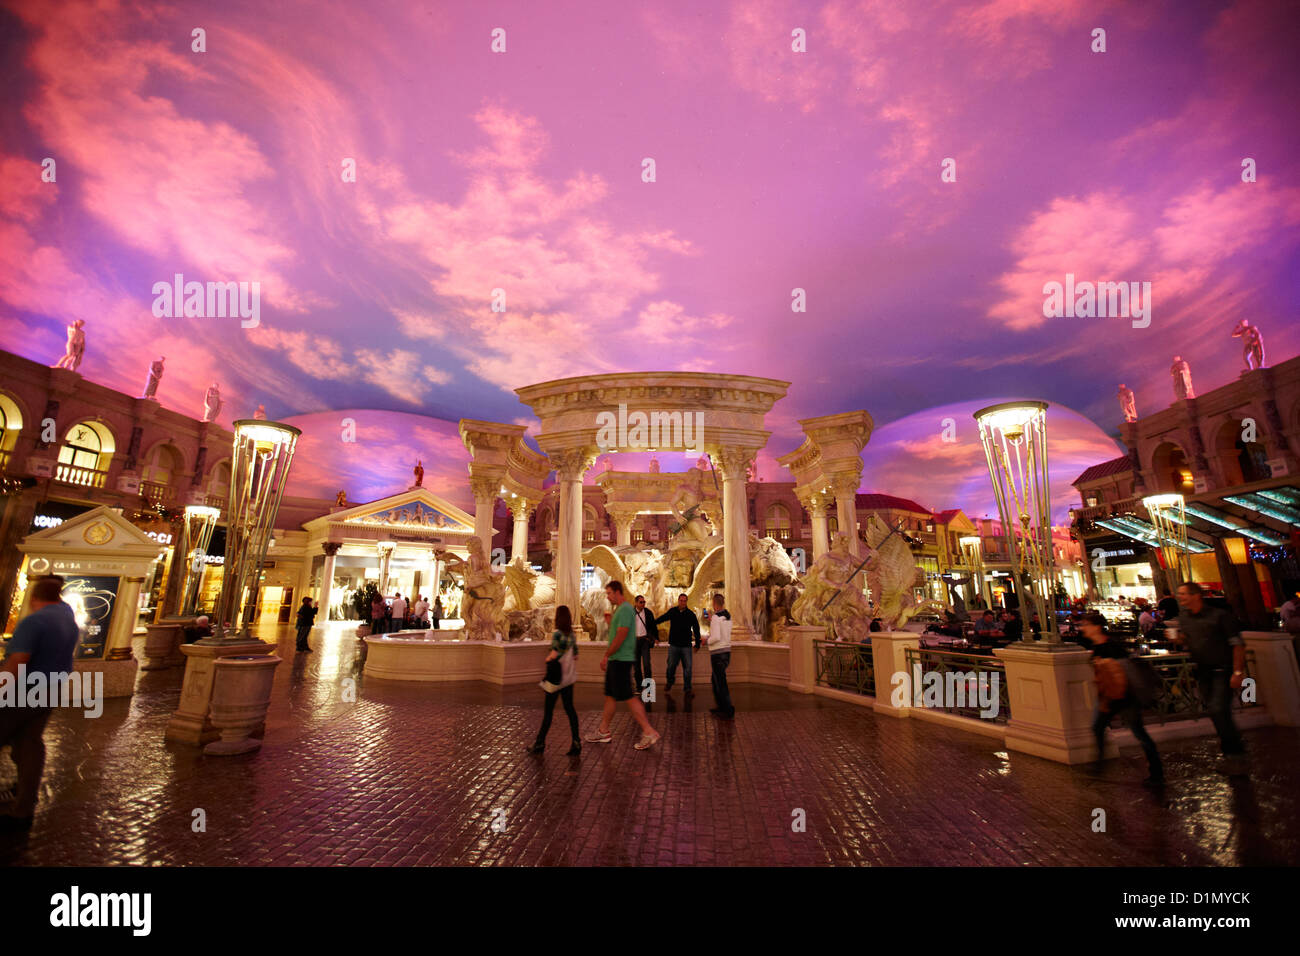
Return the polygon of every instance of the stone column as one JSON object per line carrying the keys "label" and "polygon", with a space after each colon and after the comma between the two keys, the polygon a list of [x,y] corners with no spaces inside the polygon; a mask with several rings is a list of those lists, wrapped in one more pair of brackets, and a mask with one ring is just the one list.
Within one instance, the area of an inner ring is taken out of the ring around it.
{"label": "stone column", "polygon": [[756,451],[750,448],[728,446],[720,449],[713,457],[722,477],[724,524],[724,581],[727,607],[731,614],[733,642],[755,640],[752,615],[747,487],[748,473],[754,462]]}
{"label": "stone column", "polygon": [[322,622],[328,622],[332,598],[333,581],[336,556],[342,545],[338,542],[324,542],[321,547],[325,557],[322,569],[322,579],[319,602],[323,611]]}
{"label": "stone column", "polygon": [[379,593],[384,596],[387,596],[387,588],[390,562],[391,556],[395,548],[393,547],[379,547],[380,559],[378,586]]}
{"label": "stone column", "polygon": [[515,498],[510,500],[510,509],[513,516],[513,534],[511,560],[522,556],[527,563],[528,555],[528,521],[535,507],[534,503],[525,498]]}
{"label": "stone column", "polygon": [[861,556],[861,545],[857,527],[856,495],[860,482],[860,475],[844,474],[832,477],[832,488],[834,493],[839,531],[849,534],[850,553],[855,556]]}
{"label": "stone column", "polygon": [[113,618],[105,644],[105,660],[110,661],[133,659],[132,641],[138,609],[140,591],[143,580],[143,576],[123,576],[120,581]]}
{"label": "stone column", "polygon": [[812,557],[814,561],[829,550],[828,509],[828,500],[826,496],[819,493],[810,496],[804,504],[810,515],[812,526],[812,539],[813,553]]}
{"label": "stone column", "polygon": [[493,546],[493,534],[492,523],[494,508],[500,485],[495,479],[473,478],[470,482],[475,501],[475,510],[474,533],[480,538],[486,554],[490,556]]}
{"label": "stone column", "polygon": [[1257,685],[1256,699],[1268,712],[1274,723],[1280,726],[1300,726],[1300,670],[1292,644],[1292,637],[1289,633],[1278,631],[1263,632],[1243,631],[1242,637],[1247,647],[1254,655],[1253,675]]}
{"label": "stone column", "polygon": [[556,555],[556,604],[569,607],[574,620],[574,630],[580,639],[584,638],[579,623],[581,616],[580,589],[582,537],[582,492],[583,476],[596,457],[584,449],[563,451],[549,456],[556,466],[559,487],[558,536]]}
{"label": "stone column", "polygon": [[637,516],[635,513],[610,510],[610,514],[615,524],[617,546],[631,546],[631,532]]}
{"label": "stone column", "polygon": [[1084,763],[1095,758],[1095,745],[1091,730],[1096,695],[1090,653],[1069,643],[1054,653],[1013,645],[993,652],[1004,664],[1010,704],[1010,717],[1006,725],[1005,748],[1069,764]]}

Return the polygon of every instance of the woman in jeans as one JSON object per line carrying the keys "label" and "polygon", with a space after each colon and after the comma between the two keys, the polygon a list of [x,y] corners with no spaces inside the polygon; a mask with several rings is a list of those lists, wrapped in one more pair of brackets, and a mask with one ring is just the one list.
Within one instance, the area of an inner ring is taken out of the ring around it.
{"label": "woman in jeans", "polygon": [[[572,678],[566,685],[562,679],[559,689],[545,694],[543,721],[534,744],[528,749],[530,753],[539,754],[543,752],[545,742],[551,723],[557,699],[561,699],[570,724],[572,743],[567,755],[574,756],[580,754],[581,748],[577,711],[574,706]],[[558,661],[567,651],[572,650],[574,660],[572,676],[576,679],[576,638],[572,630],[571,612],[567,606],[559,606],[556,611],[555,630],[552,637],[551,649],[545,662]]]}

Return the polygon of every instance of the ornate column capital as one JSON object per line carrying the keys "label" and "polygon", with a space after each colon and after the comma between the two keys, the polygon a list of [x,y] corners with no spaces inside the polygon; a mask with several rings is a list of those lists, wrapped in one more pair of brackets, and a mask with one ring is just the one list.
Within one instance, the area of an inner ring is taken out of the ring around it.
{"label": "ornate column capital", "polygon": [[494,500],[499,494],[500,482],[494,479],[473,476],[470,480],[470,486],[476,502]]}
{"label": "ornate column capital", "polygon": [[834,504],[834,498],[829,494],[821,492],[816,492],[800,498],[801,503],[811,517],[818,518],[826,516],[829,510]]}
{"label": "ornate column capital", "polygon": [[750,471],[754,466],[757,450],[741,446],[722,446],[711,454],[714,463],[724,480],[747,480]]}
{"label": "ornate column capital", "polygon": [[507,505],[515,520],[528,520],[536,509],[538,502],[522,497],[516,497],[507,500]]}
{"label": "ornate column capital", "polygon": [[836,498],[855,496],[861,483],[861,474],[841,473],[831,476],[831,487]]}
{"label": "ornate column capital", "polygon": [[342,546],[342,542],[325,542],[321,544],[321,548],[324,554],[331,557],[336,556]]}
{"label": "ornate column capital", "polygon": [[584,448],[580,449],[569,449],[550,453],[548,457],[555,466],[558,478],[563,481],[582,480],[585,472],[591,468],[597,456],[594,450]]}

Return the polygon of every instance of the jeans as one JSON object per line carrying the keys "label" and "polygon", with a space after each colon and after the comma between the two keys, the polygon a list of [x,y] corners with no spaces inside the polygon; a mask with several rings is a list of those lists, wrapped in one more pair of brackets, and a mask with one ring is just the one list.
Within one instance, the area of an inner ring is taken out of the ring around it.
{"label": "jeans", "polygon": [[681,647],[670,644],[668,649],[666,689],[671,689],[675,680],[676,671],[679,661],[684,669],[684,685],[687,690],[691,689],[692,681],[693,659],[691,646]]}
{"label": "jeans", "polygon": [[636,638],[636,657],[634,663],[634,673],[635,685],[638,695],[641,691],[643,678],[652,678],[651,655],[652,641],[648,638]]}
{"label": "jeans", "polygon": [[1103,757],[1106,731],[1114,717],[1119,716],[1130,729],[1142,748],[1147,760],[1150,776],[1159,779],[1163,778],[1162,763],[1154,742],[1144,726],[1140,706],[1132,697],[1110,702],[1110,709],[1106,711],[1098,710],[1092,728],[1097,744],[1099,761]]}
{"label": "jeans", "polygon": [[440,618],[435,616],[432,620],[432,629],[440,629]]}
{"label": "jeans", "polygon": [[538,744],[544,743],[550,728],[557,698],[561,699],[570,724],[571,738],[574,742],[580,741],[578,718],[573,702],[574,686],[570,685],[555,692],[545,694],[544,715],[537,739]]}
{"label": "jeans", "polygon": [[11,744],[13,760],[17,768],[17,780],[13,810],[15,816],[28,817],[34,816],[46,754],[43,738],[44,729],[52,712],[51,708],[40,708],[8,706],[0,708],[0,747]]}
{"label": "jeans", "polygon": [[1232,702],[1236,692],[1230,685],[1231,671],[1227,668],[1214,668],[1198,667],[1198,679],[1203,705],[1211,718],[1220,740],[1222,753],[1227,757],[1245,753],[1244,744],[1232,718]]}
{"label": "jeans", "polygon": [[726,672],[730,659],[730,652],[711,653],[712,686],[713,693],[717,707],[721,712],[728,716],[734,715],[735,709],[731,699],[726,677]]}
{"label": "jeans", "polygon": [[297,642],[296,647],[300,650],[305,650],[309,649],[309,643],[308,638],[312,628],[311,626],[299,626],[297,629]]}

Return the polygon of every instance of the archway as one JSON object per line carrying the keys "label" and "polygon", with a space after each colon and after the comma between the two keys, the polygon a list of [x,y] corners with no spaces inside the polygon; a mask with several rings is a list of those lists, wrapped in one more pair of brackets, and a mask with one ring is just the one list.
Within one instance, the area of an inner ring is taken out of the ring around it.
{"label": "archway", "polygon": [[68,430],[59,451],[58,464],[55,477],[58,481],[98,488],[103,487],[111,459],[115,451],[115,441],[112,431],[103,423],[92,419],[73,424]]}
{"label": "archway", "polygon": [[1190,495],[1194,489],[1193,475],[1185,453],[1179,445],[1166,441],[1158,446],[1152,456],[1151,473],[1154,477],[1157,493],[1178,493]]}

